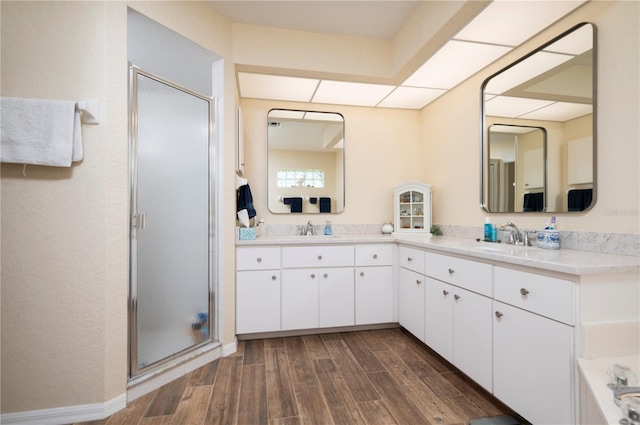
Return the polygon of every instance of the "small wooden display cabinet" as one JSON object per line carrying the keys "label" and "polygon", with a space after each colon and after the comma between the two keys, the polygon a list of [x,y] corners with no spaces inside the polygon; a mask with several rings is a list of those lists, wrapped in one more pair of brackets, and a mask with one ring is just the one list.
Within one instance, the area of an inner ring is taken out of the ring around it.
{"label": "small wooden display cabinet", "polygon": [[394,227],[396,233],[405,233],[430,234],[431,222],[431,186],[427,184],[416,182],[408,182],[394,187]]}

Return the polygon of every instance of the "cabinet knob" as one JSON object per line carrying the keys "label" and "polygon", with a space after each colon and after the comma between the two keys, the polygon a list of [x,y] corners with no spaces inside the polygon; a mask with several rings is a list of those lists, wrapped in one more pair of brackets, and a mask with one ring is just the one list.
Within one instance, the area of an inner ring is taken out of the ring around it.
{"label": "cabinet knob", "polygon": [[318,255],[317,259],[318,257],[318,260],[322,260],[322,255]]}
{"label": "cabinet knob", "polygon": [[495,314],[496,318],[498,318],[498,319],[502,317],[503,315],[504,314],[498,311],[496,311]]}
{"label": "cabinet knob", "polygon": [[422,283],[420,280],[416,280],[416,284],[419,285]]}
{"label": "cabinet knob", "polygon": [[365,273],[364,272],[360,272],[360,276],[363,277],[364,277]]}
{"label": "cabinet knob", "polygon": [[377,253],[376,255],[375,253],[373,256],[374,259],[377,259],[378,257]]}
{"label": "cabinet knob", "polygon": [[409,262],[413,260],[411,257],[407,257],[407,261]]}
{"label": "cabinet knob", "polygon": [[456,294],[455,296],[454,294],[454,299],[457,300],[459,300],[461,297],[460,296]]}
{"label": "cabinet knob", "polygon": [[449,267],[448,272],[450,275],[456,272],[455,271],[455,270],[450,268]]}
{"label": "cabinet knob", "polygon": [[275,275],[273,275],[272,278],[273,282],[274,281],[277,279]]}
{"label": "cabinet knob", "polygon": [[328,278],[328,274],[326,272],[323,276],[325,279]]}
{"label": "cabinet knob", "polygon": [[261,263],[262,260],[261,257],[258,257],[257,260],[258,263]]}
{"label": "cabinet knob", "polygon": [[449,291],[445,290],[442,291],[442,292],[444,296],[447,296],[449,293]]}
{"label": "cabinet knob", "polygon": [[315,274],[311,274],[311,278],[314,279],[315,279],[316,275]]}
{"label": "cabinet knob", "polygon": [[524,296],[528,295],[529,293],[528,289],[522,288],[520,289],[520,293]]}

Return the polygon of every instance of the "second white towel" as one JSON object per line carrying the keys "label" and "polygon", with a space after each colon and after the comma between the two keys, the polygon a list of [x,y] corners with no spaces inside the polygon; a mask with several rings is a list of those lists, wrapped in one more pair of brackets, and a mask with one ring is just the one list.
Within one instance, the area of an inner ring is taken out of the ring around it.
{"label": "second white towel", "polygon": [[72,162],[83,160],[83,152],[81,118],[80,112],[74,101],[2,97],[0,101],[0,162],[69,167]]}

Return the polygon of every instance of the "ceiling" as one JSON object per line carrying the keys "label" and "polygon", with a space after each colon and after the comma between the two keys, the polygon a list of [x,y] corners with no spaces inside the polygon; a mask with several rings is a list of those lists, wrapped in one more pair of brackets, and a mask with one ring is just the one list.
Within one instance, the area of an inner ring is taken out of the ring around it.
{"label": "ceiling", "polygon": [[[487,6],[399,85],[365,83],[358,81],[340,81],[296,75],[295,71],[288,70],[287,75],[276,75],[266,72],[238,72],[238,88],[240,97],[302,102],[410,109],[420,109],[583,4],[585,0],[555,1],[529,1],[495,0]],[[368,0],[352,1],[335,0],[247,1],[226,1],[206,0],[206,3],[233,22],[286,29],[369,38],[380,40],[393,40],[419,8],[437,8],[440,1],[407,1],[403,0],[383,1]]]}
{"label": "ceiling", "polygon": [[422,3],[422,1],[395,0],[387,1],[300,0],[294,1],[228,1],[206,0],[209,5],[233,22],[286,29],[388,40],[392,39]]}

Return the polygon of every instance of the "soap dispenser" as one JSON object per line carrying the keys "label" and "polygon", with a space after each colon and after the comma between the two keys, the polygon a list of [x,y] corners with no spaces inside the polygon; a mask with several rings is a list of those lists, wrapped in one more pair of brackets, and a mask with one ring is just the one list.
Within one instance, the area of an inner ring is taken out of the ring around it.
{"label": "soap dispenser", "polygon": [[330,220],[326,220],[325,226],[324,229],[324,235],[332,235],[332,231],[331,222]]}
{"label": "soap dispenser", "polygon": [[484,232],[484,241],[491,241],[492,239],[492,225],[489,217],[485,217]]}

